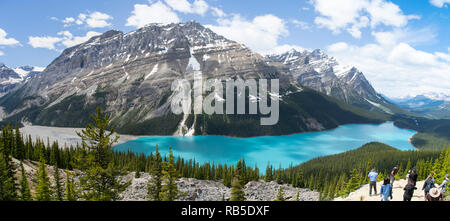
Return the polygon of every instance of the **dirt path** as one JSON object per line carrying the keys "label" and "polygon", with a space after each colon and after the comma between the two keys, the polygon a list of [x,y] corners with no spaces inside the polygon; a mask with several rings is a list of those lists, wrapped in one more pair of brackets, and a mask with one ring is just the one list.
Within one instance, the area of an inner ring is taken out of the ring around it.
{"label": "dirt path", "polygon": [[[335,201],[381,201],[381,195],[375,195],[369,196],[369,184],[367,184],[358,189],[350,194],[347,198],[336,198]],[[398,180],[394,182],[393,197],[392,201],[403,201],[403,197],[404,191],[403,189],[408,182],[405,180]],[[424,181],[419,181],[416,185],[417,189],[414,193],[412,201],[424,201],[424,193],[422,189]],[[379,194],[381,188],[382,182],[377,182],[377,190]]]}

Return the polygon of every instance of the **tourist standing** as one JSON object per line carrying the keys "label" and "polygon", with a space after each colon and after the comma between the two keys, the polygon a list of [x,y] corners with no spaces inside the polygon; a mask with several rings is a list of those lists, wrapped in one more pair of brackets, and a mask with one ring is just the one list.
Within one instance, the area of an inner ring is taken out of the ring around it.
{"label": "tourist standing", "polygon": [[410,176],[409,174],[409,179],[412,181],[414,186],[416,186],[416,182],[417,182],[418,175],[416,171],[416,169],[413,169],[411,172]]}
{"label": "tourist standing", "polygon": [[385,178],[382,187],[381,185],[380,194],[383,202],[384,201],[389,201],[393,198],[392,195],[392,185],[389,178]]}
{"label": "tourist standing", "polygon": [[369,193],[370,197],[372,194],[372,189],[374,189],[374,192],[376,196],[377,194],[377,190],[376,186],[377,182],[378,173],[377,173],[375,168],[373,169],[372,169],[370,173],[369,172],[368,176],[370,180],[370,182],[369,189],[370,187]]}
{"label": "tourist standing", "polygon": [[434,177],[434,173],[431,173],[427,178],[423,186],[422,190],[424,190],[425,200],[427,200],[427,198],[429,191],[433,188],[435,188]]}
{"label": "tourist standing", "polygon": [[408,180],[408,182],[404,189],[404,192],[405,190],[403,197],[405,202],[406,201],[411,201],[412,198],[414,193],[414,190],[417,189],[414,185],[413,181],[412,180]]}
{"label": "tourist standing", "polygon": [[392,186],[392,188],[395,180],[395,176],[398,172],[398,166],[395,166],[392,170],[390,174],[390,178]]}

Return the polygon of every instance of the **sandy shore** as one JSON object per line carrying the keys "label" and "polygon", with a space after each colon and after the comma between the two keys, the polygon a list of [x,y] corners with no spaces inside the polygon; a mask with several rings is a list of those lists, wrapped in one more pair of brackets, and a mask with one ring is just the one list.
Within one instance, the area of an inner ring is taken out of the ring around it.
{"label": "sandy shore", "polygon": [[[48,138],[51,143],[57,140],[59,144],[63,146],[66,144],[67,146],[81,144],[81,139],[77,136],[76,132],[80,132],[83,128],[64,128],[56,127],[34,126],[26,126],[20,129],[23,135],[26,136],[31,135],[33,139],[40,138],[46,142]],[[117,134],[120,136],[119,141],[115,144],[118,145],[124,143],[128,141],[133,140],[140,138],[140,136],[123,135]]]}

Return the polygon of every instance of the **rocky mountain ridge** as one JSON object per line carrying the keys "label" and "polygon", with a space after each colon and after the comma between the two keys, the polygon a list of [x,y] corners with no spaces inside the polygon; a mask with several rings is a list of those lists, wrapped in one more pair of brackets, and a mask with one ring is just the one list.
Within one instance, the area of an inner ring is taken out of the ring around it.
{"label": "rocky mountain ridge", "polygon": [[27,66],[24,66],[13,69],[8,67],[4,64],[0,62],[0,96],[2,96],[8,93],[21,83],[31,78],[32,78],[43,71],[43,68]]}
{"label": "rocky mountain ridge", "polygon": [[[20,122],[28,122],[35,125],[69,127],[84,127],[90,120],[88,116],[94,112],[96,107],[100,107],[112,116],[112,123],[122,134],[149,135],[219,135],[242,136],[279,135],[307,131],[314,131],[332,128],[344,123],[381,122],[379,117],[370,117],[361,110],[356,110],[335,100],[331,100],[324,95],[305,89],[296,82],[287,66],[279,62],[275,62],[252,51],[243,45],[220,36],[196,22],[189,22],[169,25],[152,24],[127,34],[113,30],[92,38],[85,43],[66,49],[39,75],[0,99],[0,106],[4,107],[6,120]],[[200,75],[205,79],[214,78],[219,80],[242,79],[280,79],[280,95],[271,95],[279,98],[282,114],[279,125],[271,127],[259,127],[261,115],[229,115],[217,116],[187,114],[183,115],[174,115],[169,108],[175,94],[170,87],[175,80],[184,79],[192,82],[195,76]],[[333,113],[328,110],[337,109]]]}
{"label": "rocky mountain ridge", "polygon": [[391,114],[395,111],[390,108],[394,105],[378,94],[367,79],[365,78],[364,74],[355,67],[341,64],[334,58],[327,55],[326,53],[319,49],[311,51],[298,51],[293,49],[284,53],[268,55],[267,58],[275,62],[279,62],[288,66],[294,79],[301,85],[305,86],[329,95],[349,104],[361,107],[370,110],[374,110]]}

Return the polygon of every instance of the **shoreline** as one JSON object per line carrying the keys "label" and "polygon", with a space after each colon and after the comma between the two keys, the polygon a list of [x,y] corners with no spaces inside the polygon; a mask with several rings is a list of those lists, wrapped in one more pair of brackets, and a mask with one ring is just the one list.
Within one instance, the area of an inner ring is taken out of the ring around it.
{"label": "shoreline", "polygon": [[[76,133],[84,129],[85,128],[76,128],[58,127],[54,127],[31,125],[27,125],[19,129],[24,137],[31,135],[32,138],[35,139],[39,138],[45,142],[48,140],[52,143],[56,141],[63,147],[77,146],[77,144],[81,145],[81,140]],[[115,133],[116,136],[119,136],[119,141],[113,146],[119,145],[125,143],[129,141],[138,139],[145,136],[126,135]]]}
{"label": "shoreline", "polygon": [[[39,138],[44,140],[48,138],[51,142],[58,141],[58,143],[63,144],[76,146],[77,144],[81,144],[81,139],[75,134],[85,128],[56,127],[43,126],[33,125],[27,125],[19,129],[25,136],[31,135],[34,139]],[[364,124],[369,125],[380,125],[384,124],[389,123],[393,124],[393,121],[386,121],[381,123],[363,123],[343,124],[333,128],[316,131],[310,131],[300,132],[282,135],[269,135],[246,137],[239,137],[223,135],[212,135],[190,136],[188,137],[223,137],[237,139],[249,139],[261,137],[281,137],[302,134],[314,133],[327,131],[331,131],[335,130],[340,127],[345,126],[360,125]],[[114,134],[120,137],[117,143],[112,146],[117,146],[125,143],[130,141],[137,140],[141,138],[150,137],[166,137],[161,135],[138,135],[120,134],[116,133]],[[402,128],[398,128],[404,130],[413,131],[416,133],[407,140],[415,150],[420,150],[412,144],[412,139],[418,132],[413,130]],[[183,137],[181,136],[171,136],[174,137]]]}

